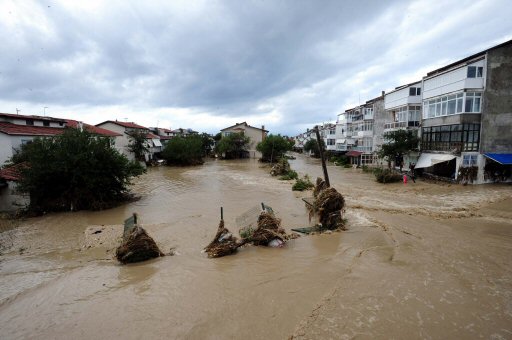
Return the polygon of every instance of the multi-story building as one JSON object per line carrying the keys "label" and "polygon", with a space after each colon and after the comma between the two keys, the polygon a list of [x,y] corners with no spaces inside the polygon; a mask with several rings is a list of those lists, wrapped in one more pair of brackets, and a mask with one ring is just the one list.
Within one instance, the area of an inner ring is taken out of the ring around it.
{"label": "multi-story building", "polygon": [[251,126],[245,122],[241,122],[221,130],[220,129],[222,136],[227,136],[234,133],[240,133],[250,138],[250,142],[248,148],[247,157],[252,158],[262,158],[262,153],[256,150],[257,144],[263,141],[267,137],[268,132],[263,125],[261,128]]}
{"label": "multi-story building", "polygon": [[[493,180],[497,169],[507,172],[507,163],[509,174],[512,160],[512,40],[428,73],[422,80],[423,94],[422,98],[423,114],[421,133],[421,155],[416,168],[427,168],[429,172],[456,179],[461,168],[473,166],[478,169],[475,184]],[[496,153],[506,156],[500,158],[501,162],[496,160]]]}

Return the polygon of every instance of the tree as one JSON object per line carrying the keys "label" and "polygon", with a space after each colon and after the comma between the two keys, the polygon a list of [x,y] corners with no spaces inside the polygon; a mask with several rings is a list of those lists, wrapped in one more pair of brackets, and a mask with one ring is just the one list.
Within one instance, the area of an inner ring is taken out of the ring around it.
{"label": "tree", "polygon": [[23,162],[27,165],[21,168],[21,178],[18,187],[20,191],[30,195],[30,203],[29,210],[35,213],[41,213],[47,211],[80,210],[87,209],[97,210],[110,207],[129,198],[127,187],[130,183],[130,179],[141,174],[145,171],[138,163],[130,161],[111,146],[110,138],[92,135],[91,133],[72,128],[67,128],[62,135],[44,138],[36,138],[32,143],[23,145],[20,151],[11,158],[11,163],[18,164]]}
{"label": "tree", "polygon": [[[311,151],[312,152],[314,157],[319,158],[320,156],[320,152],[319,145],[316,139],[309,139],[304,146],[304,151],[309,152]],[[323,150],[325,150],[325,143],[322,138],[320,141],[320,143],[322,143]]]}
{"label": "tree", "polygon": [[215,143],[214,139],[210,135],[206,133],[202,133],[200,136],[202,143],[202,147],[204,152],[204,156],[209,156],[212,150]]}
{"label": "tree", "polygon": [[129,138],[128,150],[134,154],[136,160],[141,161],[145,161],[145,154],[149,152],[149,149],[147,143],[147,136],[146,138],[147,133],[142,130],[134,130],[128,134]]}
{"label": "tree", "polygon": [[279,158],[288,151],[292,150],[294,143],[278,134],[279,135],[273,135],[271,134],[256,146],[257,151],[262,152],[262,160],[268,162],[272,162]]}
{"label": "tree", "polygon": [[246,157],[248,147],[250,142],[250,138],[246,136],[242,133],[232,133],[227,136],[223,136],[217,144],[216,150],[218,154],[223,154],[226,159],[242,158]]}
{"label": "tree", "polygon": [[394,131],[387,132],[383,135],[385,142],[381,147],[381,148],[378,152],[379,157],[386,158],[388,162],[388,166],[391,167],[391,159],[403,159],[403,156],[411,151],[417,150],[418,148],[419,139],[416,134],[411,130],[396,130]]}
{"label": "tree", "polygon": [[172,138],[166,145],[161,154],[162,158],[166,160],[168,164],[181,165],[198,165],[204,163],[203,158],[205,151],[202,137],[198,135],[191,135],[184,137],[180,136]]}

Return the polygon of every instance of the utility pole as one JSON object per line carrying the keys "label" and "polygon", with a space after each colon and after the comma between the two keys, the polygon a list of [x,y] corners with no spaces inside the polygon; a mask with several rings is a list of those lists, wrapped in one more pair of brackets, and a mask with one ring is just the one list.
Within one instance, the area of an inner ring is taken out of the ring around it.
{"label": "utility pole", "polygon": [[321,143],[320,135],[318,126],[315,126],[315,130],[317,138],[317,143],[319,148],[321,159],[324,176],[325,184],[326,182],[327,187],[330,187],[330,183],[328,174],[325,160],[323,147],[323,143]]}

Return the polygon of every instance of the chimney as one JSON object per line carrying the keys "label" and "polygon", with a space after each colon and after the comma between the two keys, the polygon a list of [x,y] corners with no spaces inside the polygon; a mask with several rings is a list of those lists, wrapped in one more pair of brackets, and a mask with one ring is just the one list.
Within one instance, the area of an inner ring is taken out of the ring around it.
{"label": "chimney", "polygon": [[262,132],[262,141],[265,140],[266,135],[265,134],[265,126],[263,125],[261,126]]}
{"label": "chimney", "polygon": [[383,90],[381,95],[382,95],[383,98],[385,94],[385,91]]}

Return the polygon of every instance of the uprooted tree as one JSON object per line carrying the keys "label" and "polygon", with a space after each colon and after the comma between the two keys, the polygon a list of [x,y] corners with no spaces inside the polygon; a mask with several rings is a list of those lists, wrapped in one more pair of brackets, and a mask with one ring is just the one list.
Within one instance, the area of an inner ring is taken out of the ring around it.
{"label": "uprooted tree", "polygon": [[138,163],[130,161],[111,146],[110,138],[93,135],[89,132],[67,127],[62,134],[51,137],[33,139],[32,143],[26,144],[10,159],[13,164],[25,163],[21,168],[21,177],[18,188],[21,192],[29,194],[30,198],[29,210],[36,214],[48,211],[81,210],[96,210],[110,207],[122,201],[129,199],[128,190],[130,179],[143,173],[144,169]]}

